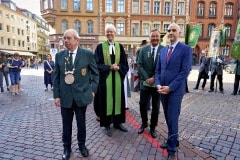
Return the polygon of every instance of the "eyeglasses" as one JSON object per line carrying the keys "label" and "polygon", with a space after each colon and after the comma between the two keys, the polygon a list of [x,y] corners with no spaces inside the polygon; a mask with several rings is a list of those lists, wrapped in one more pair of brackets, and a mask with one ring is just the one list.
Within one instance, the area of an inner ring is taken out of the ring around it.
{"label": "eyeglasses", "polygon": [[170,32],[173,31],[171,32],[176,32],[176,29],[170,29],[166,31]]}

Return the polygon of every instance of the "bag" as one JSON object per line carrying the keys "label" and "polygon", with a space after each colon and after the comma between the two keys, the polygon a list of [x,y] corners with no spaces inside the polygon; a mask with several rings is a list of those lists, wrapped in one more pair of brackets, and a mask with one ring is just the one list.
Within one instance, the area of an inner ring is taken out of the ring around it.
{"label": "bag", "polygon": [[9,74],[9,68],[6,66],[4,66],[3,70],[4,74]]}

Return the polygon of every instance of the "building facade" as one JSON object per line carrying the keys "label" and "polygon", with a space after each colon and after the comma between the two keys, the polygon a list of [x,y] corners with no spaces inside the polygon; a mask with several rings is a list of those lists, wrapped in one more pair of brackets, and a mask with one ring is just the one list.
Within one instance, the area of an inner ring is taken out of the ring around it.
{"label": "building facade", "polygon": [[[48,41],[48,24],[45,22],[39,17],[38,17],[27,10],[18,8],[15,3],[10,0],[0,0],[0,19],[1,17],[0,26],[0,50],[7,53],[14,54],[12,53],[17,52],[21,55],[32,57],[35,57],[39,55],[44,54],[41,50],[39,53],[39,49],[41,45],[46,47],[46,43],[42,44],[41,43],[42,39],[44,39],[44,41]],[[39,30],[44,30],[43,34],[40,33]]]}
{"label": "building facade", "polygon": [[189,16],[189,0],[70,0],[72,1],[64,0],[59,1],[49,0],[41,0],[41,12],[43,17],[52,27],[56,29],[56,35],[51,35],[50,38],[51,47],[59,49],[63,49],[63,44],[61,39],[64,31],[69,28],[73,28],[80,32],[81,41],[79,45],[94,51],[97,44],[106,40],[105,31],[105,26],[110,23],[117,27],[117,34],[115,40],[123,44],[123,45],[127,54],[134,56],[142,40],[145,39],[149,41],[149,34],[151,29],[158,28],[163,35],[166,33],[168,26],[171,22],[177,22],[183,30],[182,37],[184,40],[184,33],[185,25]]}
{"label": "building facade", "polygon": [[201,23],[202,25],[202,32],[199,38],[198,44],[196,48],[193,49],[194,56],[196,60],[199,60],[200,55],[200,51],[204,49],[209,47],[210,37],[211,39],[211,34],[213,30],[222,27],[220,26],[224,26],[226,30],[227,39],[227,43],[225,48],[221,48],[221,52],[225,57],[225,59],[230,59],[231,57],[231,52],[230,54],[232,44],[234,39],[236,28],[238,20],[239,5],[240,1],[238,0],[204,0],[206,1],[201,0],[197,0],[195,1],[191,1],[190,8],[191,8],[190,13],[190,22],[194,22]]}

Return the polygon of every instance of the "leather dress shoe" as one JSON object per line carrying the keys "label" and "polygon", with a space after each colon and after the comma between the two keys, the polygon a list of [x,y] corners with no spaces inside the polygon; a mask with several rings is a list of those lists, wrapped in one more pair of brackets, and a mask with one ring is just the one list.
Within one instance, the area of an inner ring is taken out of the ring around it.
{"label": "leather dress shoe", "polygon": [[112,135],[112,131],[110,127],[111,126],[107,126],[106,128],[105,126],[105,134],[109,136],[110,138]]}
{"label": "leather dress shoe", "polygon": [[144,131],[146,127],[147,129],[147,126],[145,125],[141,125],[141,126],[138,131],[138,134],[142,134]]}
{"label": "leather dress shoe", "polygon": [[114,124],[114,128],[116,129],[120,129],[119,130],[124,132],[128,132],[128,129],[126,128],[121,124]]}
{"label": "leather dress shoe", "polygon": [[214,92],[214,90],[210,90],[207,92]]}
{"label": "leather dress shoe", "polygon": [[175,160],[176,158],[175,153],[171,154],[169,154],[167,160]]}
{"label": "leather dress shoe", "polygon": [[236,94],[237,93],[232,92],[234,93],[232,93],[230,94],[235,96]]}
{"label": "leather dress shoe", "polygon": [[[160,145],[160,148],[164,148],[163,149],[167,148],[167,144],[168,146],[167,141],[166,141]],[[176,147],[179,147],[179,140],[176,145]]]}
{"label": "leather dress shoe", "polygon": [[193,90],[197,90],[199,89],[195,87],[194,89],[193,87]]}
{"label": "leather dress shoe", "polygon": [[83,157],[88,157],[89,156],[89,152],[87,148],[85,147],[87,146],[83,146],[79,148],[79,150],[81,153]]}
{"label": "leather dress shoe", "polygon": [[150,129],[150,133],[152,137],[152,138],[156,138],[157,136],[157,134],[155,129]]}
{"label": "leather dress shoe", "polygon": [[62,160],[69,160],[71,154],[71,150],[65,149],[64,150],[64,151],[62,155]]}

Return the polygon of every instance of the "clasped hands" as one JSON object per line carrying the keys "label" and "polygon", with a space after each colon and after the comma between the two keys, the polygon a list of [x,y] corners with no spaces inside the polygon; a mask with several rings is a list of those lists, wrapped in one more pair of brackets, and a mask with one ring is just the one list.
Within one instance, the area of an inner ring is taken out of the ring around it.
{"label": "clasped hands", "polygon": [[157,85],[157,92],[161,94],[169,94],[171,90],[170,89],[168,86],[165,86]]}
{"label": "clasped hands", "polygon": [[119,70],[119,66],[115,63],[116,64],[112,64],[110,67],[110,70],[114,70],[115,71]]}

